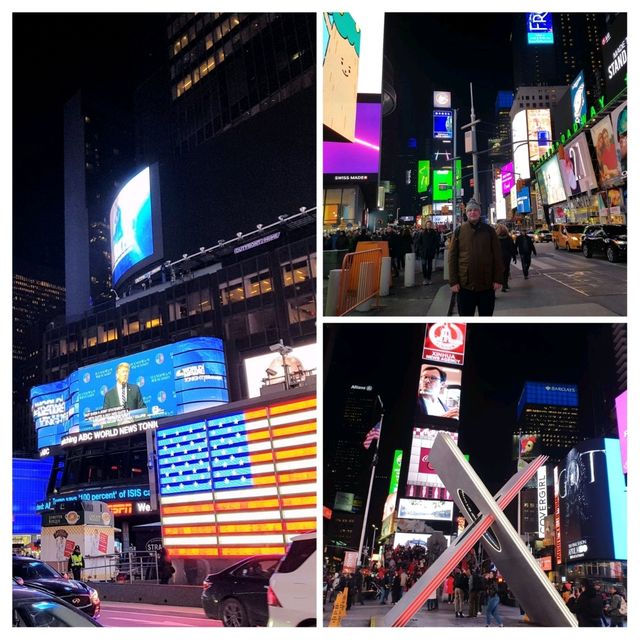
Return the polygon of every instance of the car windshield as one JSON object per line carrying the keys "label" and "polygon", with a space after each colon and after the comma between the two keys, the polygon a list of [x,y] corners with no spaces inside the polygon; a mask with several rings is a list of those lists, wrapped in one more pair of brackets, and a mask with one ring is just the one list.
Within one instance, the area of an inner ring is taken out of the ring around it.
{"label": "car windshield", "polygon": [[603,230],[609,235],[626,235],[627,232],[626,225],[603,225]]}
{"label": "car windshield", "polygon": [[13,618],[13,627],[27,626],[34,627],[88,627],[96,625],[89,620],[72,609],[59,603],[48,600],[44,598],[40,601],[31,601],[18,604],[14,603]]}
{"label": "car windshield", "polygon": [[584,231],[585,226],[583,225],[567,225],[566,229],[568,233],[583,233]]}
{"label": "car windshield", "polygon": [[31,562],[25,562],[19,563],[17,562],[13,564],[13,572],[14,576],[18,576],[26,580],[40,578],[60,578],[63,576],[53,569],[53,568],[42,562],[36,561]]}

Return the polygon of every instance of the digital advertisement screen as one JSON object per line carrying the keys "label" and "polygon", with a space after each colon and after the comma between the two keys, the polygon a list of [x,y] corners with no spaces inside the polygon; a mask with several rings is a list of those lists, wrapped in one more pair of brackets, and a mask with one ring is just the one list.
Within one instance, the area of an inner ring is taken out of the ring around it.
{"label": "digital advertisement screen", "polygon": [[607,100],[613,100],[627,85],[627,63],[628,59],[627,48],[627,13],[619,13],[608,26],[608,30],[602,40],[602,47],[603,65]]}
{"label": "digital advertisement screen", "polygon": [[464,359],[466,336],[466,323],[459,323],[444,322],[442,323],[430,323],[426,324],[425,337],[422,350],[422,359],[445,364],[449,364],[461,366],[464,364]]}
{"label": "digital advertisement screen", "polygon": [[529,152],[530,162],[535,162],[547,152],[551,148],[552,142],[552,138],[551,117],[549,109],[527,109],[527,138],[529,142]]}
{"label": "digital advertisement screen", "polygon": [[522,179],[529,179],[531,175],[530,170],[529,149],[527,123],[527,114],[526,110],[522,110],[515,114],[512,123],[512,131],[514,172]]}
{"label": "digital advertisement screen", "polygon": [[619,163],[618,154],[612,123],[610,116],[607,115],[590,129],[591,140],[596,152],[599,176],[599,183],[601,187],[608,182],[621,176],[622,171]]}
{"label": "digital advertisement screen", "polygon": [[526,13],[527,26],[526,29],[528,45],[554,45],[553,27],[552,14],[548,12],[542,13]]}
{"label": "digital advertisement screen", "polygon": [[517,191],[517,209],[518,213],[525,214],[531,213],[531,206],[530,191],[528,186],[524,186],[520,191]]}
{"label": "digital advertisement screen", "polygon": [[443,366],[439,363],[435,364],[426,363],[421,366],[418,384],[414,423],[419,424],[441,424],[446,425],[452,421],[457,421],[459,416],[462,370]]}
{"label": "digital advertisement screen", "polygon": [[294,535],[316,529],[317,479],[317,409],[315,396],[299,396],[288,401],[268,402],[232,412],[221,409],[202,419],[163,426],[156,431],[160,504],[163,544],[171,557],[245,557],[253,555],[283,554]]}
{"label": "digital advertisement screen", "polygon": [[389,494],[397,493],[398,488],[402,462],[403,454],[402,450],[394,450],[394,458],[391,472],[390,477]]}
{"label": "digital advertisement screen", "polygon": [[[384,12],[361,12],[355,13],[324,12],[322,21],[323,37],[323,117],[325,141],[335,141],[352,142],[358,137],[356,107],[358,94],[382,94],[383,45],[384,35]],[[335,173],[329,170],[324,173]]]}
{"label": "digital advertisement screen", "polygon": [[517,411],[517,417],[519,417],[525,405],[546,405],[570,407],[578,407],[578,389],[577,385],[557,383],[541,382],[525,382],[524,387],[519,400]]}
{"label": "digital advertisement screen", "polygon": [[453,110],[442,110],[434,109],[433,114],[433,138],[442,139],[452,139],[453,135]]}
{"label": "digital advertisement screen", "polygon": [[115,285],[135,267],[141,268],[161,255],[161,231],[158,211],[154,211],[154,207],[159,207],[159,198],[152,198],[152,189],[151,168],[147,167],[128,181],[118,194],[110,210],[110,229],[112,282]]}
{"label": "digital advertisement screen", "polygon": [[52,458],[41,460],[13,458],[12,463],[13,467],[12,476],[13,483],[12,500],[12,535],[37,535],[41,534],[42,521],[36,506],[46,495],[52,467]]}
{"label": "digital advertisement screen", "polygon": [[565,192],[557,154],[550,158],[540,167],[539,172],[542,176],[544,181],[547,200],[546,204],[552,205],[567,200],[567,195]]}
{"label": "digital advertisement screen", "polygon": [[540,436],[536,434],[527,435],[519,434],[515,434],[513,437],[513,459],[523,459],[525,460],[532,459],[540,455],[542,441]]}
{"label": "digital advertisement screen", "polygon": [[[99,437],[106,439],[138,432],[131,425],[138,423],[153,428],[149,422],[165,416],[178,415],[228,402],[227,376],[223,344],[219,338],[199,337],[84,367],[73,373],[64,381],[36,387],[31,390],[31,406],[34,413],[39,448],[61,444],[65,446],[82,443]],[[124,403],[121,395],[124,388]]]}
{"label": "digital advertisement screen", "polygon": [[584,73],[582,70],[570,85],[570,90],[572,113],[572,123],[581,123],[582,119],[586,117],[587,113],[586,92]]}
{"label": "digital advertisement screen", "polygon": [[317,365],[318,351],[316,343],[297,347],[283,357],[280,353],[271,351],[261,355],[248,358],[244,360],[248,397],[260,397],[260,389],[266,385],[284,385],[284,366],[287,365],[288,369],[290,387],[298,386],[309,375],[315,375]]}
{"label": "digital advertisement screen", "polygon": [[627,169],[627,103],[626,101],[611,113],[612,125],[620,167],[623,175],[626,175]]}
{"label": "digital advertisement screen", "polygon": [[418,499],[400,499],[398,510],[398,518],[446,521],[453,521],[454,502],[450,501],[422,500]]}
{"label": "digital advertisement screen", "polygon": [[588,145],[585,133],[583,132],[564,146],[563,153],[558,152],[559,164],[566,194],[574,196],[595,189],[598,185],[591,159]]}
{"label": "digital advertisement screen", "polygon": [[[450,201],[453,196],[453,172],[451,167],[447,167],[433,170],[433,202],[439,202]],[[456,160],[456,181],[459,189],[461,185],[461,178],[462,172],[460,160]]]}
{"label": "digital advertisement screen", "polygon": [[571,450],[564,461],[557,469],[557,487],[559,503],[562,556],[565,562],[597,560],[627,560],[627,506],[626,489],[621,461],[619,440],[599,438],[583,442]]}
{"label": "digital advertisement screen", "polygon": [[362,182],[377,178],[379,167],[382,105],[379,98],[376,102],[370,102],[358,101],[356,109],[355,135],[352,142],[338,142],[324,141],[323,146],[323,170],[325,175],[337,182]]}
{"label": "digital advertisement screen", "polygon": [[[402,533],[396,532],[394,536],[394,540],[393,544],[395,548],[399,545],[404,546],[411,546],[419,545],[427,548],[429,538],[434,534],[426,533]],[[448,535],[443,535],[449,546],[452,537]]]}
{"label": "digital advertisement screen", "polygon": [[425,193],[430,185],[431,164],[429,160],[418,160],[418,166],[417,193]]}
{"label": "digital advertisement screen", "polygon": [[[414,427],[413,431],[406,490],[407,497],[440,500],[447,500],[451,499],[436,471],[428,462],[428,457],[436,437],[442,431],[430,428]],[[443,431],[446,435],[450,435],[457,445],[458,439],[458,432]]]}
{"label": "digital advertisement screen", "polygon": [[502,191],[503,197],[510,193],[511,190],[515,183],[514,168],[513,162],[509,162],[501,168],[501,177]]}
{"label": "digital advertisement screen", "polygon": [[624,473],[627,474],[627,391],[617,396],[615,401],[618,432],[620,444],[622,464]]}
{"label": "digital advertisement screen", "polygon": [[503,195],[502,196],[501,178],[499,178],[494,181],[495,192],[496,208],[496,219],[504,219],[506,216],[506,201]]}

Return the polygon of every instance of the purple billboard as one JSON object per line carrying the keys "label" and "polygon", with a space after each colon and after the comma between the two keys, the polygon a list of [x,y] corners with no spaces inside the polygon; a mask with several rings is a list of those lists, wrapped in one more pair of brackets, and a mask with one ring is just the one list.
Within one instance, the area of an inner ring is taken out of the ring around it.
{"label": "purple billboard", "polygon": [[515,183],[514,174],[514,167],[513,162],[509,162],[501,168],[502,191],[503,197],[510,193]]}

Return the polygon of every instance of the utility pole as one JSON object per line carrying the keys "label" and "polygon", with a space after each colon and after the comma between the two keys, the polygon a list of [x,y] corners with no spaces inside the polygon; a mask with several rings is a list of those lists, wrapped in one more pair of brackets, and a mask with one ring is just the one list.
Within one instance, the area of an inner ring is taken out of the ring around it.
{"label": "utility pole", "polygon": [[476,129],[475,125],[481,121],[475,118],[472,83],[470,83],[471,103],[471,111],[470,113],[471,121],[467,124],[461,127],[461,130],[471,128],[472,142],[473,175],[473,198],[480,203],[478,187],[478,167],[477,152]]}
{"label": "utility pole", "polygon": [[452,142],[453,146],[452,163],[452,181],[453,185],[452,196],[452,231],[455,231],[456,227],[457,213],[457,179],[456,172],[457,150],[456,142],[457,116],[457,109],[453,109],[453,137]]}

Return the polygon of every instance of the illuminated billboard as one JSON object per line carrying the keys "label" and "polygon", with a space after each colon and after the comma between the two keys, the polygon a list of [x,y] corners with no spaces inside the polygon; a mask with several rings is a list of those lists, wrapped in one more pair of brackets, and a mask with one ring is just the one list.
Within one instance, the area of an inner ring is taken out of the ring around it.
{"label": "illuminated billboard", "polygon": [[[411,450],[408,469],[407,484],[405,493],[407,497],[440,500],[447,500],[451,499],[436,471],[428,462],[428,457],[436,437],[440,431],[432,428],[413,427]],[[458,432],[444,431],[447,435],[451,436],[456,444],[458,440]]]}
{"label": "illuminated billboard", "polygon": [[402,450],[394,450],[394,458],[390,477],[389,494],[397,493],[399,482],[403,454]]}
{"label": "illuminated billboard", "polygon": [[379,169],[380,151],[382,105],[379,97],[373,102],[368,102],[360,96],[356,108],[356,115],[355,136],[353,142],[344,142],[324,141],[323,146],[323,171],[328,181],[341,182],[366,182],[377,178]]}
{"label": "illuminated billboard", "polygon": [[552,13],[546,12],[542,13],[526,13],[526,23],[527,45],[554,45]]}
{"label": "illuminated billboard", "polygon": [[[606,115],[590,129],[590,133],[593,145],[595,149],[598,166],[600,186],[621,176],[622,171],[620,166],[612,122],[610,116]],[[625,149],[626,147],[626,135],[625,137]]]}
{"label": "illuminated billboard", "polygon": [[448,110],[434,109],[433,114],[433,138],[440,139],[452,139],[453,135],[453,110]]}
{"label": "illuminated billboard", "polygon": [[290,386],[295,387],[305,380],[308,375],[315,375],[317,365],[318,353],[317,344],[312,344],[296,347],[284,356],[276,352],[269,352],[262,355],[251,357],[244,360],[248,397],[259,397],[262,386],[269,385],[284,385],[284,365],[288,368]]}
{"label": "illuminated billboard", "polygon": [[564,187],[558,156],[554,155],[542,164],[537,173],[539,181],[543,180],[545,188],[544,193],[546,196],[545,204],[552,205],[566,200],[567,196]]}
{"label": "illuminated billboard", "polygon": [[31,390],[31,406],[34,417],[39,448],[58,445],[67,446],[125,435],[132,435],[147,428],[156,428],[155,420],[162,417],[182,414],[228,402],[226,366],[222,340],[211,337],[199,337],[80,368],[65,380],[36,387]]}
{"label": "illuminated billboard", "polygon": [[503,197],[510,193],[511,190],[515,183],[514,168],[513,162],[509,162],[500,169],[501,175],[501,181],[502,191]]}
{"label": "illuminated billboard", "polygon": [[[434,534],[430,533],[405,533],[395,532],[393,543],[394,547],[401,546],[412,546],[419,545],[427,548],[429,539]],[[451,537],[450,535],[443,535],[448,545],[450,545]]]}
{"label": "illuminated billboard", "polygon": [[570,90],[572,114],[572,122],[580,124],[587,114],[586,91],[584,75],[582,70],[574,80],[570,86]]}
{"label": "illuminated billboard", "polygon": [[513,459],[525,459],[523,460],[533,459],[539,455],[540,455],[541,445],[541,439],[539,435],[535,434],[517,434],[513,436]]}
{"label": "illuminated billboard", "polygon": [[289,401],[253,405],[243,410],[214,412],[208,417],[161,427],[156,432],[162,539],[171,557],[207,557],[224,558],[283,553],[294,535],[316,529],[317,457],[316,398],[309,396],[300,396]]}
{"label": "illuminated billboard", "polygon": [[626,101],[611,113],[612,125],[619,162],[622,174],[626,176],[627,168],[627,103]]}
{"label": "illuminated billboard", "polygon": [[524,186],[521,190],[517,191],[516,198],[517,205],[517,209],[518,213],[525,214],[531,213],[531,206],[530,191],[528,186]]}
{"label": "illuminated billboard", "polygon": [[583,442],[571,450],[562,464],[557,467],[556,497],[558,502],[562,562],[580,562],[594,560],[627,560],[627,509],[626,488],[621,461],[619,440],[599,438]]}
{"label": "illuminated billboard", "polygon": [[400,499],[398,509],[398,518],[426,520],[453,521],[453,513],[454,505],[453,501],[435,500],[407,499]]}
{"label": "illuminated billboard", "polygon": [[41,460],[13,458],[12,465],[13,469],[12,474],[13,487],[12,496],[12,535],[41,535],[42,520],[37,508],[37,503],[43,499],[46,495],[52,467],[52,459]]}
{"label": "illuminated billboard", "polygon": [[430,185],[431,164],[429,160],[419,160],[418,163],[417,186],[417,193],[425,193]]}
{"label": "illuminated billboard", "polygon": [[527,139],[529,142],[529,158],[530,162],[535,162],[545,154],[552,147],[552,133],[550,109],[529,109],[526,111],[527,117]]}
{"label": "illuminated billboard", "polygon": [[[451,201],[453,195],[453,172],[451,166],[446,168],[433,169],[433,202]],[[461,164],[461,160],[456,160],[456,182],[459,189],[461,185],[461,175],[462,171]]]}
{"label": "illuminated billboard", "polygon": [[594,189],[598,186],[590,155],[589,149],[585,133],[581,133],[564,146],[563,150],[558,152],[559,165],[566,194],[574,196]]}
{"label": "illuminated billboard", "polygon": [[495,195],[496,207],[496,219],[504,219],[506,216],[506,201],[502,193],[501,183],[501,179],[499,178],[494,180]]}
{"label": "illuminated billboard", "polygon": [[115,198],[109,214],[110,226],[111,265],[112,279],[114,286],[135,268],[137,271],[160,258],[162,253],[162,243],[157,166],[153,166],[153,172],[150,167],[145,168],[127,182]]}
{"label": "illuminated billboard", "polygon": [[517,411],[518,418],[526,405],[546,405],[568,407],[578,407],[578,390],[577,385],[569,384],[541,382],[526,382],[519,400]]}
{"label": "illuminated billboard", "polygon": [[418,384],[414,420],[416,425],[423,424],[439,424],[446,425],[459,418],[462,370],[442,366],[438,364],[425,363],[421,366]]}
{"label": "illuminated billboard", "polygon": [[512,131],[514,172],[523,180],[530,178],[530,166],[529,151],[526,110],[522,110],[515,114],[512,123]]}
{"label": "illuminated billboard", "polygon": [[624,391],[623,393],[616,397],[615,403],[616,407],[616,414],[618,431],[621,453],[622,464],[624,473],[627,474],[627,391]]}
{"label": "illuminated billboard", "polygon": [[426,325],[425,336],[422,351],[422,359],[447,364],[462,366],[464,363],[464,358],[466,334],[466,323],[459,323],[443,322],[441,323],[429,323]]}
{"label": "illuminated billboard", "polygon": [[627,45],[627,13],[618,13],[615,18],[608,26],[608,30],[602,40],[602,54],[607,100],[613,100],[627,85],[627,64],[628,60]]}

